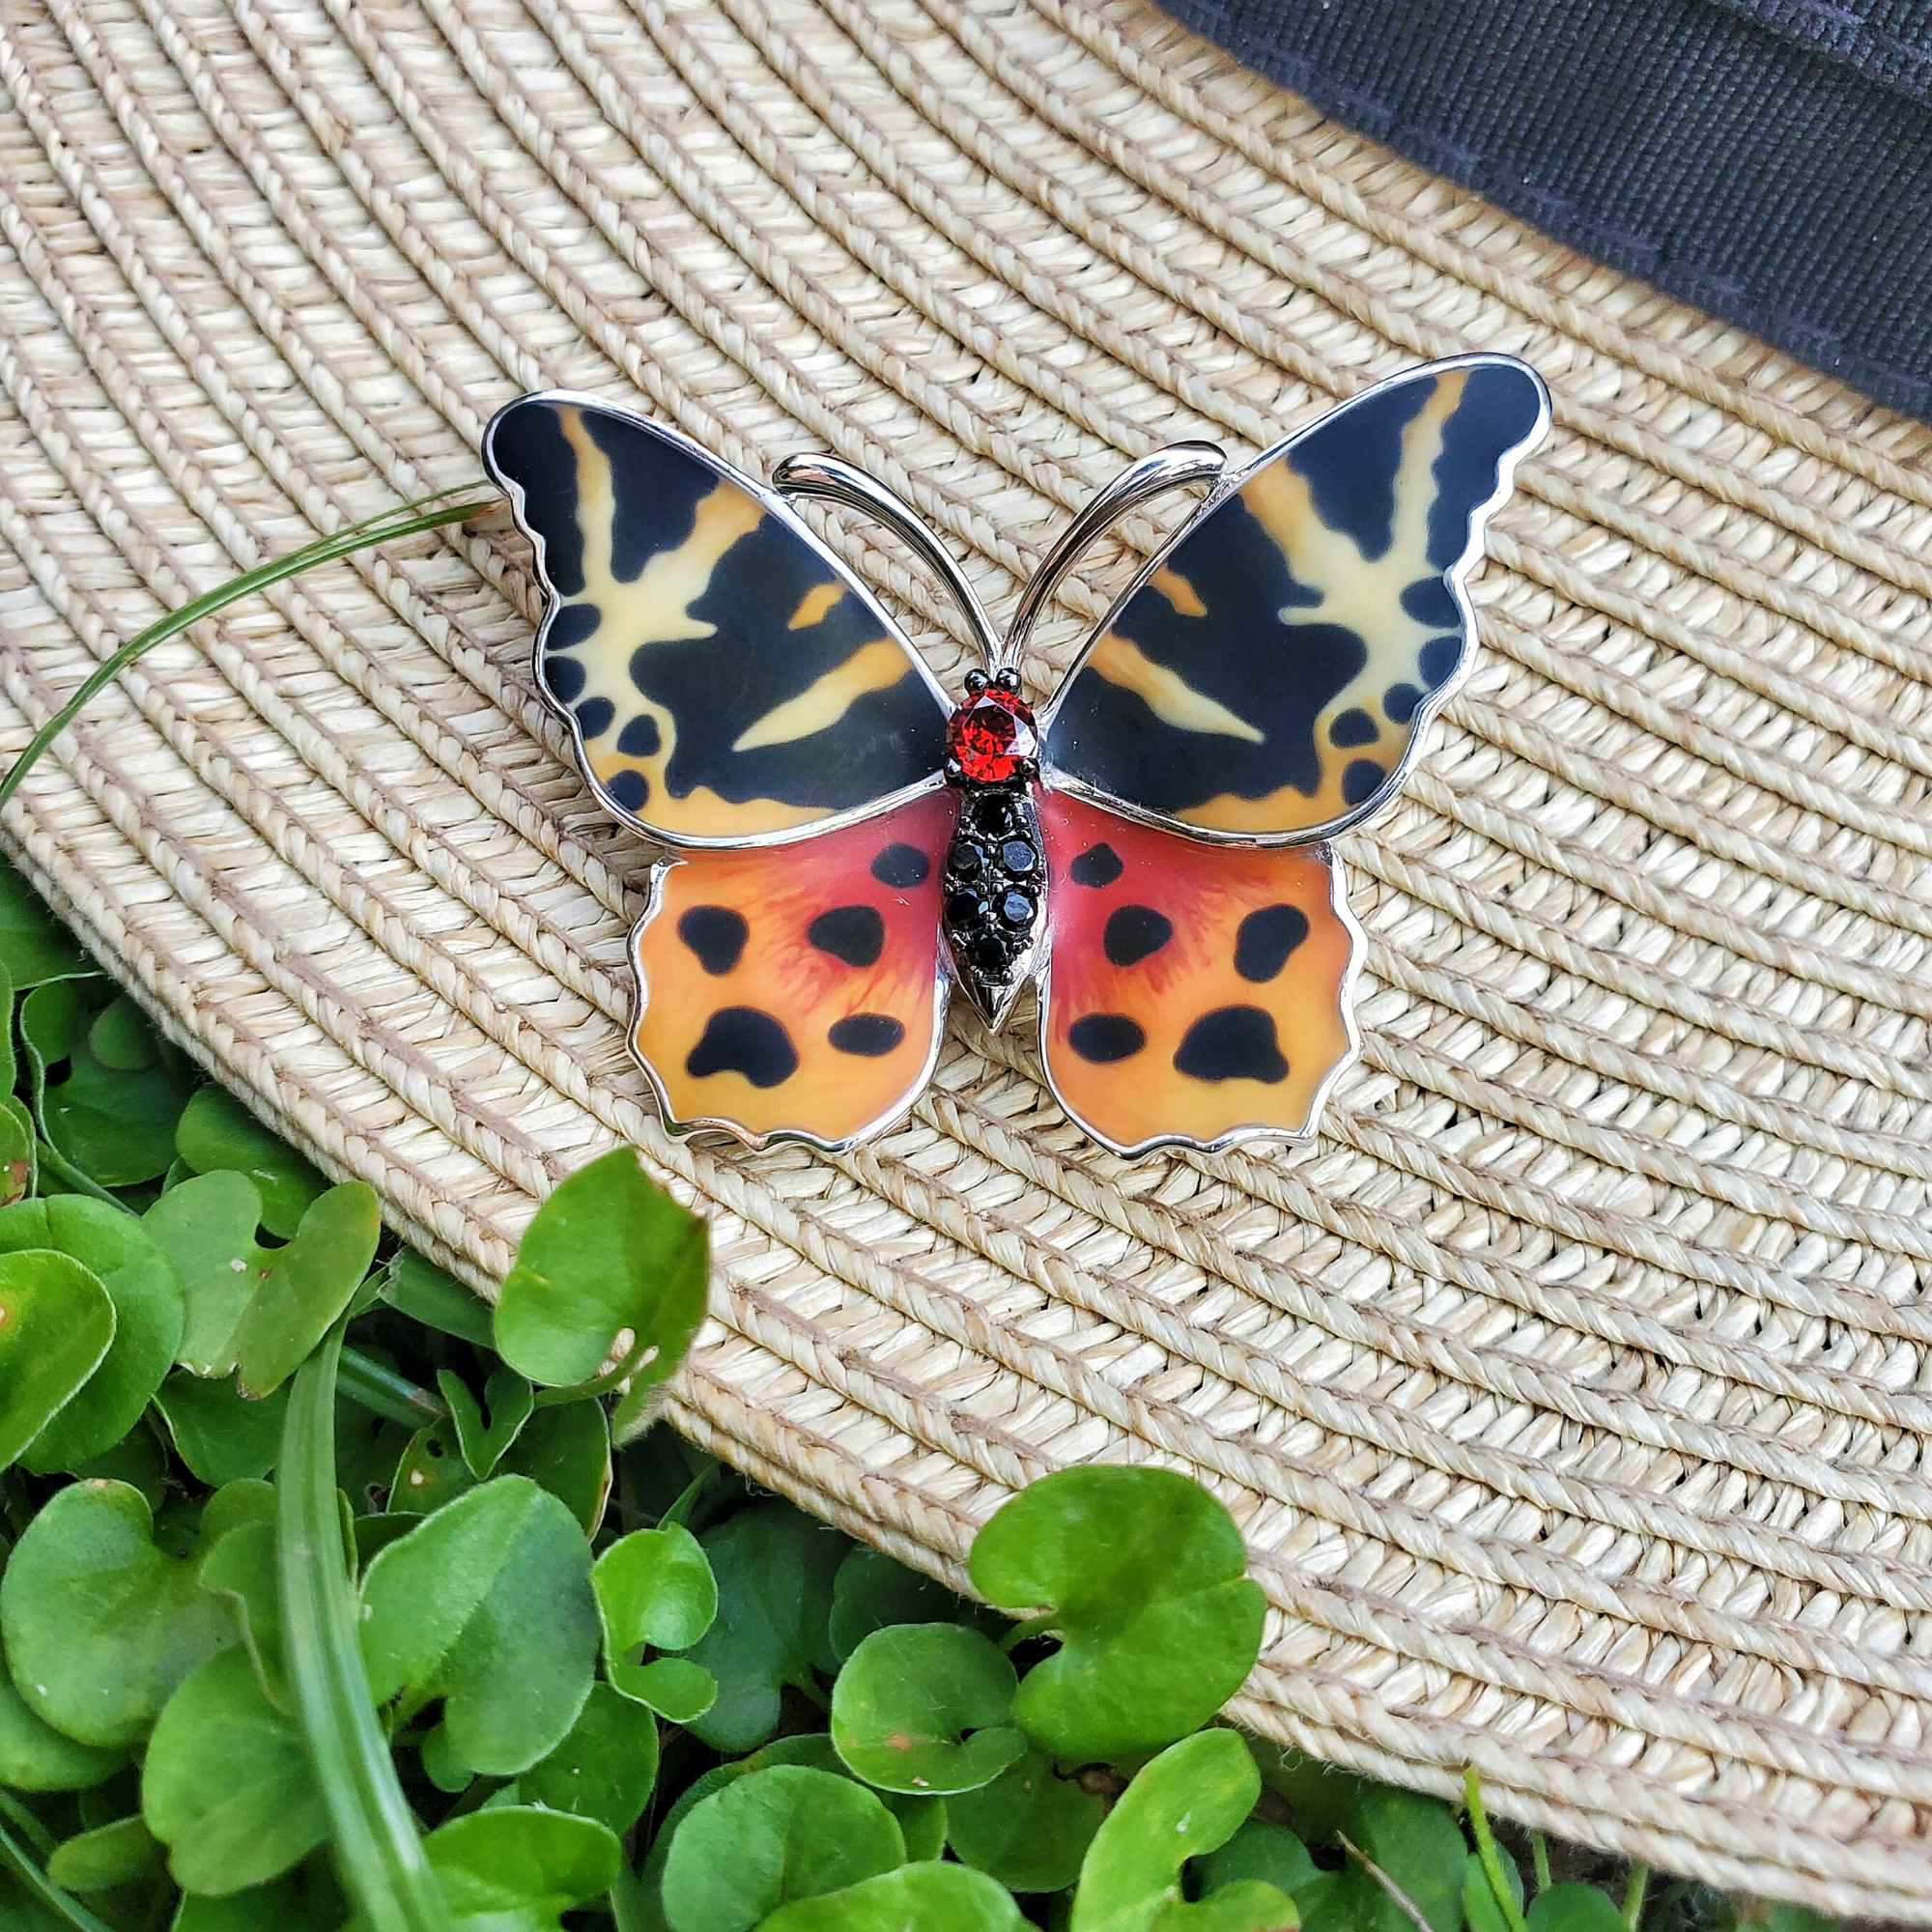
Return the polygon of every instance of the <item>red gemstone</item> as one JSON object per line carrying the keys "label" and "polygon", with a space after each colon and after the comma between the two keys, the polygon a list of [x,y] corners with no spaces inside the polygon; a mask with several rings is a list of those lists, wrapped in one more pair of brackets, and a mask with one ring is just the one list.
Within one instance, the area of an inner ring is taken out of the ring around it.
{"label": "red gemstone", "polygon": [[968,698],[953,712],[948,726],[948,750],[964,779],[979,783],[1004,783],[1030,771],[1037,757],[1037,742],[1032,712],[1017,694],[995,685]]}

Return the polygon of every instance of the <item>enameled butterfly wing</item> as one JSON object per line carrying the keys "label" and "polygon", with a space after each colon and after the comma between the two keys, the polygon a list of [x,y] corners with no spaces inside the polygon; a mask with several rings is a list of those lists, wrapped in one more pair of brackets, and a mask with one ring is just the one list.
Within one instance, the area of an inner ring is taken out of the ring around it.
{"label": "enameled butterfly wing", "polygon": [[1463,581],[1518,461],[1548,425],[1548,399],[1535,374],[1508,357],[1472,356],[1415,370],[1367,391],[1226,481],[1125,591],[1037,722],[1037,758],[999,756],[1000,706],[1034,724],[1014,690],[980,675],[957,710],[874,599],[783,501],[671,430],[582,397],[544,393],[511,404],[489,426],[484,456],[531,537],[550,600],[536,652],[540,684],[570,724],[589,783],[614,814],[668,845],[631,946],[639,986],[633,1042],[671,1124],[843,1147],[901,1117],[931,1074],[954,980],[996,1021],[1027,977],[1039,984],[1041,1057],[1054,1094],[1083,1128],[1117,1151],[1306,1134],[1355,1043],[1350,994],[1359,941],[1329,838],[1389,799],[1474,644]]}

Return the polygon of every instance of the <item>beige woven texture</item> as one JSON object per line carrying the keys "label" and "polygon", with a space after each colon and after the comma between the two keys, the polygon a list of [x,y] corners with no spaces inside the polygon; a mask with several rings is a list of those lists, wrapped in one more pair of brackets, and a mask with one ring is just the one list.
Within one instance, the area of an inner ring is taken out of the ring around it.
{"label": "beige woven texture", "polygon": [[[1343,841],[1369,941],[1363,1053],[1312,1147],[1122,1163],[1081,1139],[1044,1094],[1024,1023],[997,1042],[955,1017],[933,1089],[902,1130],[845,1159],[668,1143],[624,1047],[625,940],[647,853],[591,806],[531,685],[528,557],[504,525],[319,572],[154,655],[60,744],[6,820],[39,878],[177,1037],[332,1169],[376,1182],[399,1230],[486,1285],[549,1186],[626,1140],[713,1218],[715,1315],[680,1381],[679,1421],[757,1478],[945,1575],[1008,1491],[1069,1462],[1155,1460],[1198,1472],[1241,1520],[1274,1610],[1239,1719],[1350,1766],[1445,1793],[1473,1762],[1500,1810],[1683,1871],[1830,1907],[1932,1918],[1932,1522],[1928,1179],[1932,741],[1928,433],[1588,263],[1341,130],[1129,0],[8,0],[0,74],[0,750],[13,751],[94,660],[188,594],[390,500],[470,478],[487,413],[523,388],[560,384],[643,404],[754,473],[797,446],[830,446],[893,484],[946,535],[999,610],[1069,512],[1129,457],[1184,435],[1250,450],[1412,359],[1481,346],[1527,355],[1553,388],[1558,427],[1489,537],[1478,668],[1394,810]],[[929,585],[882,538],[828,525],[956,676],[961,646]],[[1044,636],[1047,680],[1177,502],[1097,559]]]}

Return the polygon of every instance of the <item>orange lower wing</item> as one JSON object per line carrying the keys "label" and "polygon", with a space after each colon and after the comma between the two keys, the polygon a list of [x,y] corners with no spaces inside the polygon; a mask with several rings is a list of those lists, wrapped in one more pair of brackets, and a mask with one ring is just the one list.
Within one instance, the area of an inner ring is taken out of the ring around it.
{"label": "orange lower wing", "polygon": [[947,985],[939,967],[940,877],[955,809],[950,793],[931,793],[863,824],[781,846],[668,861],[657,868],[651,908],[632,936],[640,992],[633,1041],[675,1127],[720,1125],[755,1144],[779,1133],[835,1146],[883,1124],[911,1104],[931,1071],[944,1014]]}
{"label": "orange lower wing", "polygon": [[1050,961],[1042,986],[1041,1043],[1049,1083],[1067,1113],[1095,1137],[1128,1153],[1173,1139],[1213,1146],[1248,1135],[1310,1133],[1326,1088],[1356,1048],[1349,999],[1358,933],[1348,916],[1337,864],[1323,848],[1252,849],[1216,846],[1134,822],[1043,787],[1037,797],[1049,866]]}

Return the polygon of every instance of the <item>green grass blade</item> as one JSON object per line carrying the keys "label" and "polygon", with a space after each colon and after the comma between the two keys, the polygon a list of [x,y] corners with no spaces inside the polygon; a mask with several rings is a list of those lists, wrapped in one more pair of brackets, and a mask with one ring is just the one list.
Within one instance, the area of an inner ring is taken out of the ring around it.
{"label": "green grass blade", "polygon": [[285,1669],[330,1820],[338,1867],[368,1932],[451,1932],[447,1906],[421,1845],[373,1702],[357,1643],[355,1600],[344,1551],[334,1466],[334,1394],[344,1328],[340,1323],[295,1376],[284,1430],[277,1478],[279,1583]]}
{"label": "green grass blade", "polygon": [[59,1886],[50,1881],[4,1824],[0,1824],[0,1870],[7,1871],[35,1901],[78,1932],[111,1932],[110,1928]]}
{"label": "green grass blade", "polygon": [[244,597],[319,565],[371,547],[464,521],[493,507],[497,498],[472,498],[453,504],[440,500],[458,492],[450,491],[392,509],[233,578],[148,627],[97,667],[44,724],[0,781],[0,809],[8,803],[44,752],[72,723],[89,701],[148,651]]}

